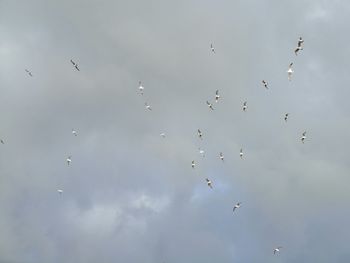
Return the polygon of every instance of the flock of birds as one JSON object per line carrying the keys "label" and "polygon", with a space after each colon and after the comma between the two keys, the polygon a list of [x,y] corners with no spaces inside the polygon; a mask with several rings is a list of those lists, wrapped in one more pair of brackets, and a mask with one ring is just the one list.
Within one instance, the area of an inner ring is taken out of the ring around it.
{"label": "flock of birds", "polygon": [[[297,46],[294,51],[296,57],[300,51],[303,50],[304,41],[302,37],[298,37]],[[287,70],[287,76],[289,81],[291,81],[294,71],[292,67],[294,63],[290,63]],[[138,88],[140,94],[143,96],[145,89],[140,80]],[[211,189],[213,189],[213,182],[208,178],[205,179],[207,186]],[[216,90],[215,95],[215,103],[218,103],[221,97],[218,90]],[[240,208],[242,203],[238,201],[232,208],[233,212]],[[77,63],[71,59],[70,61],[74,68],[78,71],[80,71],[79,67]],[[278,246],[273,249],[273,254],[278,254],[283,246]],[[269,89],[268,81],[262,79],[262,84],[265,89]],[[203,138],[203,133],[199,128],[196,133],[201,141]],[[244,101],[242,108],[243,112],[246,112],[248,109],[247,101]],[[70,154],[66,159],[67,165],[70,166],[72,162],[72,157]],[[144,104],[146,110],[152,111],[152,107],[146,101]],[[300,139],[303,144],[306,139],[306,130],[302,134]],[[210,110],[214,110],[213,104],[207,100],[206,103]],[[221,151],[219,154],[219,159],[224,163],[224,155]],[[34,77],[31,71],[25,68],[25,72],[31,77]],[[73,136],[78,136],[78,132],[73,128],[71,132]],[[202,157],[204,157],[205,153],[203,149],[199,148],[199,152]],[[240,158],[243,159],[244,153],[241,147],[239,154]],[[212,43],[210,47],[211,52],[215,54],[216,52]],[[289,113],[285,113],[284,120],[286,123],[289,117]],[[196,162],[192,159],[191,165],[194,170],[196,166]],[[57,189],[57,191],[61,196],[64,191],[63,189]],[[165,139],[166,134],[164,132],[159,135]],[[5,144],[4,140],[0,139],[0,144]]]}

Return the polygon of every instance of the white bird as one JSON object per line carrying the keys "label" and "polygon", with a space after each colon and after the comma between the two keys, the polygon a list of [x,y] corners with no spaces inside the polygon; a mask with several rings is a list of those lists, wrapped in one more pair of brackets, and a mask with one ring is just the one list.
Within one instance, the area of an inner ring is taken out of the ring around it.
{"label": "white bird", "polygon": [[268,82],[264,80],[262,80],[262,82],[265,88],[268,89]]}
{"label": "white bird", "polygon": [[291,81],[292,74],[294,73],[294,70],[292,69],[293,63],[294,62],[290,63],[287,71],[288,76],[288,80]]}
{"label": "white bird", "polygon": [[216,53],[214,48],[213,45],[214,44],[211,44],[211,48],[210,46],[212,52],[215,53]]}
{"label": "white bird", "polygon": [[215,110],[214,109],[212,105],[209,101],[206,101],[206,102],[208,106],[211,110]]}
{"label": "white bird", "polygon": [[152,110],[151,106],[146,102],[145,104],[145,108],[149,110]]}
{"label": "white bird", "polygon": [[302,134],[301,140],[303,144],[306,138],[306,132],[305,130]]}
{"label": "white bird", "polygon": [[281,246],[276,247],[273,251],[274,254],[277,254],[275,253],[280,252],[280,249],[284,247]]}
{"label": "white bird", "polygon": [[212,189],[213,188],[211,180],[210,181],[207,177],[206,179],[207,185]]}
{"label": "white bird", "polygon": [[73,129],[72,130],[72,134],[75,136],[77,136],[77,131]]}
{"label": "white bird", "polygon": [[160,136],[164,138],[165,138],[165,133],[161,133]]}
{"label": "white bird", "polygon": [[198,129],[198,135],[201,140],[203,135],[200,129]]}
{"label": "white bird", "polygon": [[27,69],[24,70],[28,73],[28,75],[31,77],[33,77],[32,73]]}
{"label": "white bird", "polygon": [[240,152],[240,157],[242,160],[243,156],[243,149],[241,147]]}
{"label": "white bird", "polygon": [[247,110],[247,102],[246,100],[243,104],[243,109],[242,107],[243,111],[245,111]]}
{"label": "white bird", "polygon": [[191,164],[192,168],[195,168],[195,161],[193,160]]}
{"label": "white bird", "polygon": [[240,208],[241,204],[241,202],[238,202],[238,203],[234,205],[233,209],[233,213],[236,209]]}
{"label": "white bird", "polygon": [[76,70],[80,71],[80,70],[77,63],[75,62],[71,59],[70,61],[76,69]]}
{"label": "white bird", "polygon": [[284,119],[287,123],[287,121],[289,116],[289,113],[286,113]]}
{"label": "white bird", "polygon": [[205,151],[203,149],[199,148],[199,154],[203,157],[205,157]]}
{"label": "white bird", "polygon": [[224,156],[222,152],[219,153],[219,157],[223,162],[224,160]]}
{"label": "white bird", "polygon": [[56,191],[60,194],[64,193],[63,192],[63,190],[59,189]]}
{"label": "white bird", "polygon": [[215,98],[215,102],[217,103],[220,97],[219,92],[219,90],[216,90],[216,91],[215,95],[216,93]]}
{"label": "white bird", "polygon": [[72,160],[71,161],[71,156],[68,156],[66,160],[67,161],[67,165],[71,165],[70,164]]}
{"label": "white bird", "polygon": [[144,87],[142,85],[141,81],[139,81],[139,90],[141,95],[143,95]]}

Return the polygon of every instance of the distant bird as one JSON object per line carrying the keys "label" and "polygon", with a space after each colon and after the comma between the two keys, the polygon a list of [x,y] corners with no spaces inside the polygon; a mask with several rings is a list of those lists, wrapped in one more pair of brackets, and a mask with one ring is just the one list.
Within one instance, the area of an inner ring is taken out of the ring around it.
{"label": "distant bird", "polygon": [[165,133],[161,133],[160,136],[164,138],[165,138]]}
{"label": "distant bird", "polygon": [[268,82],[264,80],[262,80],[262,82],[265,88],[268,89]]}
{"label": "distant bird", "polygon": [[63,190],[59,189],[56,191],[61,195],[63,192]]}
{"label": "distant bird", "polygon": [[224,160],[224,156],[222,152],[219,153],[219,157],[223,162]]}
{"label": "distant bird", "polygon": [[214,109],[212,105],[209,101],[206,101],[206,102],[208,106],[211,110],[215,110]]}
{"label": "distant bird", "polygon": [[289,116],[289,113],[286,113],[284,119],[287,123],[287,121]]}
{"label": "distant bird", "polygon": [[203,135],[200,129],[198,129],[198,135],[201,140]]}
{"label": "distant bird", "polygon": [[207,185],[212,189],[213,188],[211,180],[210,181],[207,177],[206,179]]}
{"label": "distant bird", "polygon": [[305,130],[302,134],[301,140],[303,144],[306,138],[306,132]]}
{"label": "distant bird", "polygon": [[71,156],[68,156],[66,160],[67,161],[67,165],[71,165],[70,164],[72,160],[71,161]]}
{"label": "distant bird", "polygon": [[215,98],[215,102],[217,103],[220,97],[219,92],[219,90],[216,90],[216,91],[215,95],[216,93]]}
{"label": "distant bird", "polygon": [[76,69],[76,70],[80,71],[80,70],[77,63],[75,62],[71,59],[70,61]]}
{"label": "distant bird", "polygon": [[195,168],[195,161],[193,160],[191,164],[192,168]]}
{"label": "distant bird", "polygon": [[293,63],[294,62],[290,63],[287,71],[288,76],[288,80],[291,81],[292,74],[294,73],[294,70],[292,69]]}
{"label": "distant bird", "polygon": [[215,53],[216,53],[214,48],[213,45],[214,44],[211,44],[211,48],[210,46],[212,52]]}
{"label": "distant bird", "polygon": [[1,144],[4,144],[4,141],[2,139],[0,140]]}
{"label": "distant bird", "polygon": [[72,134],[75,136],[77,136],[77,131],[73,129],[72,130]]}
{"label": "distant bird", "polygon": [[298,46],[298,47],[295,48],[294,52],[297,57],[299,51],[302,50],[303,50],[303,48]]}
{"label": "distant bird", "polygon": [[144,87],[142,85],[141,81],[139,81],[139,90],[141,95],[143,95]]}
{"label": "distant bird", "polygon": [[275,254],[277,253],[281,251],[279,250],[284,247],[281,246],[279,246],[277,247],[273,250],[274,255]]}
{"label": "distant bird", "polygon": [[32,73],[27,69],[24,70],[28,73],[28,75],[31,77],[33,77]]}
{"label": "distant bird", "polygon": [[299,37],[297,45],[297,47],[302,47],[304,42],[303,38],[301,37]]}
{"label": "distant bird", "polygon": [[199,148],[199,154],[203,157],[205,157],[205,151],[203,149]]}
{"label": "distant bird", "polygon": [[145,108],[149,110],[152,110],[151,106],[146,102],[145,104]]}
{"label": "distant bird", "polygon": [[238,203],[234,205],[233,209],[233,213],[236,209],[240,208],[241,204],[239,201]]}
{"label": "distant bird", "polygon": [[243,111],[245,111],[247,110],[247,102],[246,100],[243,104],[243,109],[242,107]]}
{"label": "distant bird", "polygon": [[243,156],[243,149],[241,147],[240,152],[240,157],[242,160]]}

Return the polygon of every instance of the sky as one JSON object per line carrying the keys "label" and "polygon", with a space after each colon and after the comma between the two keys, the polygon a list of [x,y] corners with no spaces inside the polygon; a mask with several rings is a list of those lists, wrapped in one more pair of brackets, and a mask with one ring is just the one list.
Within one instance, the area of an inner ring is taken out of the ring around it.
{"label": "sky", "polygon": [[[100,263],[120,262],[166,263],[259,262],[268,263],[317,262],[350,263],[349,241],[350,231],[350,184],[348,155],[350,126],[349,82],[350,50],[348,33],[350,2],[345,0],[308,0],[280,1],[242,0],[238,1],[210,0],[171,1],[67,0],[0,0],[0,137],[4,142],[0,147],[0,263]],[[301,35],[304,40],[304,49],[295,57],[294,50]],[[292,61],[294,72],[292,80],[288,81],[286,70]],[[273,248],[283,246],[279,254],[273,255]],[[145,89],[142,96],[138,89],[140,80]],[[261,82],[264,78],[270,84],[267,91]],[[205,103],[208,99],[214,105],[212,112]],[[213,190],[207,186],[205,178],[212,180]],[[72,66],[71,59],[78,63],[80,72]],[[221,95],[219,102],[215,103],[215,90]],[[307,137],[303,145],[300,138],[305,130]],[[203,140],[198,139],[197,128],[203,132]],[[233,213],[232,208],[238,202],[243,204]],[[247,112],[241,111],[244,100],[248,106]],[[223,163],[218,157],[221,151],[225,156]],[[145,109],[145,102],[152,106],[152,111]],[[203,158],[199,153],[199,147],[206,152]],[[284,121],[284,113],[289,113],[288,122]],[[26,73],[25,69],[31,70],[33,78]],[[65,160],[72,155],[70,166]],[[244,154],[242,160],[239,154],[242,147]],[[193,159],[196,164],[195,168],[190,167]],[[212,43],[216,54],[209,49]]]}

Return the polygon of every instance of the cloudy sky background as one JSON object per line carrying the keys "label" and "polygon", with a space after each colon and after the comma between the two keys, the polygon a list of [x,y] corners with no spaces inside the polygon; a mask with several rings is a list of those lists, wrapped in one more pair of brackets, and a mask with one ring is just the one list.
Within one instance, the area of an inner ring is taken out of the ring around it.
{"label": "cloudy sky background", "polygon": [[[349,243],[350,199],[348,150],[350,143],[348,71],[350,50],[348,32],[350,4],[347,0],[283,1],[272,0],[224,1],[111,1],[52,1],[40,0],[24,1],[0,0],[0,136],[6,143],[0,147],[0,263],[33,263],[62,262],[70,263],[123,262],[165,263],[254,262],[323,262],[348,263],[350,259]],[[206,99],[213,102],[217,88],[223,98],[211,112],[205,104]],[[305,38],[305,47],[296,58],[293,52],[299,36]],[[289,62],[294,62],[293,82],[288,82],[286,72]],[[138,80],[144,83],[145,95],[138,94]],[[81,72],[76,71],[70,63],[70,59],[78,61]],[[239,200],[243,206],[233,215],[232,207]],[[278,256],[273,255],[273,248],[280,245],[284,248]],[[304,129],[308,132],[305,145],[299,140]],[[261,79],[269,81],[269,91],[262,88]],[[207,177],[213,181],[214,189],[208,188],[205,181]],[[248,101],[248,112],[242,112],[242,103]],[[152,105],[153,111],[144,110],[145,101]],[[198,127],[204,133],[202,142],[197,136]],[[66,165],[67,155],[72,155],[71,167]],[[287,124],[283,119],[285,112],[291,113]],[[219,151],[225,154],[225,163],[220,162]],[[203,159],[197,151],[200,146],[206,155]],[[239,159],[240,147],[244,149],[244,160]],[[216,55],[210,52],[210,43],[215,45]],[[33,72],[32,78],[25,73],[26,67]],[[72,127],[79,132],[76,138],[71,133]],[[197,161],[196,169],[191,168],[191,160]],[[65,190],[61,197],[57,192],[58,188]],[[162,131],[166,133],[165,140],[159,136]]]}

